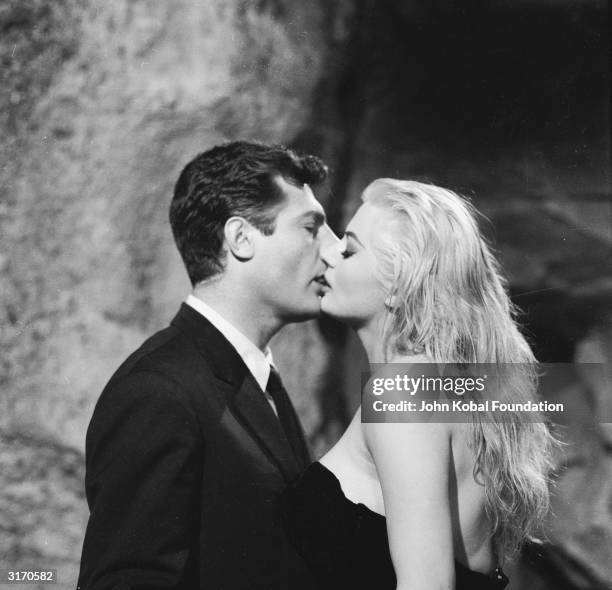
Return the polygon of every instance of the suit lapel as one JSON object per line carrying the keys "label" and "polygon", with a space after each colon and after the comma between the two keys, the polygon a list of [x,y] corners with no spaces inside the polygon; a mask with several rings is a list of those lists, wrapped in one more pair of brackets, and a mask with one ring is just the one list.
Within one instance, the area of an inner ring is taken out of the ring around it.
{"label": "suit lapel", "polygon": [[249,372],[242,381],[234,396],[231,406],[235,414],[251,435],[267,453],[280,469],[287,481],[293,480],[300,472],[299,466],[284,432],[277,417],[259,387]]}
{"label": "suit lapel", "polygon": [[219,331],[202,314],[183,303],[177,315],[171,323],[180,330],[189,332],[194,338],[197,347],[209,365],[215,376],[231,386],[221,388],[227,392],[226,396],[230,408],[240,422],[280,471],[288,482],[292,480],[300,473],[300,468],[278,419],[252,375],[235,349]]}

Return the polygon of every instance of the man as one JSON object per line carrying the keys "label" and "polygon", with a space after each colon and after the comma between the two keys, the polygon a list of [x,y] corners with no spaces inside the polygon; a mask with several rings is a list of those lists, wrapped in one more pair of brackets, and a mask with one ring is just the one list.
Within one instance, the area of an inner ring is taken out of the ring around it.
{"label": "man", "polygon": [[236,141],[201,153],[183,169],[177,183],[169,214],[173,233],[194,289],[169,327],[147,340],[115,373],[98,401],[88,430],[86,448],[86,490],[90,514],[83,550],[79,583],[81,589],[177,588],[294,590],[314,588],[307,570],[286,537],[276,509],[281,492],[309,462],[306,444],[294,410],[272,364],[267,342],[285,324],[318,316],[325,268],[319,252],[326,241],[336,239],[325,223],[324,211],[310,189],[324,180],[327,170],[316,157],[300,157],[282,147]]}

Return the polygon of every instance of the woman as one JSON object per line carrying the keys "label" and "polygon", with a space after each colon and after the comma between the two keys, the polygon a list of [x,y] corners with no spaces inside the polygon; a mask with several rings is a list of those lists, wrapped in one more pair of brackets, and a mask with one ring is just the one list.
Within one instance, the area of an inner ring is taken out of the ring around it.
{"label": "woman", "polygon": [[[451,423],[413,422],[398,424],[362,424],[360,409],[337,444],[306,472],[286,496],[284,508],[288,532],[324,587],[386,590],[489,589],[505,587],[507,580],[498,566],[533,534],[547,510],[550,455],[554,440],[543,421],[529,421],[518,414],[507,417],[473,414],[469,421]],[[328,289],[322,300],[322,311],[351,325],[361,340],[371,363],[414,363],[461,364],[464,368],[479,363],[518,363],[499,394],[506,401],[525,401],[535,398],[535,358],[513,319],[513,312],[495,260],[479,232],[472,207],[466,201],[448,190],[416,182],[380,179],[369,185],[362,196],[363,204],[352,219],[337,252],[326,254]]]}

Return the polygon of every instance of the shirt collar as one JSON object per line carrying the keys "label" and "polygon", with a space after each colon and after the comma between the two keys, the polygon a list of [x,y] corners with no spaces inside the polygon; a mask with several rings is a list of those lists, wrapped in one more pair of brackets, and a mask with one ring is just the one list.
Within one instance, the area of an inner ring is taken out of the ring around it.
{"label": "shirt collar", "polygon": [[265,391],[270,373],[270,368],[273,363],[272,353],[269,347],[266,347],[265,351],[261,351],[254,343],[211,307],[193,294],[189,294],[184,302],[205,317],[215,328],[219,330],[235,349],[238,353],[262,390]]}

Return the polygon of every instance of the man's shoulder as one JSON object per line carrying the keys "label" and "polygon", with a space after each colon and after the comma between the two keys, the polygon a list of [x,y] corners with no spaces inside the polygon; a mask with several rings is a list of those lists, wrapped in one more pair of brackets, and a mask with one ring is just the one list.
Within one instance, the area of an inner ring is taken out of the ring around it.
{"label": "man's shoulder", "polygon": [[119,366],[102,391],[96,403],[90,426],[111,420],[114,416],[131,415],[135,412],[150,412],[160,408],[182,407],[197,421],[203,420],[207,422],[222,412],[226,402],[222,391],[218,391],[217,381],[207,359],[191,335],[172,325],[152,335]]}
{"label": "man's shoulder", "polygon": [[152,372],[162,375],[166,375],[170,378],[179,379],[190,374],[190,366],[196,364],[200,370],[205,370],[207,365],[198,352],[192,339],[186,334],[173,326],[168,326],[149,337],[142,343],[140,347],[127,357],[114,374],[110,382],[135,374]]}
{"label": "man's shoulder", "polygon": [[170,395],[186,401],[200,396],[201,392],[209,389],[209,385],[214,382],[214,375],[209,360],[193,339],[191,335],[171,325],[154,334],[144,341],[140,347],[127,357],[111,377],[104,389],[100,399],[128,395],[144,395],[152,390]]}

